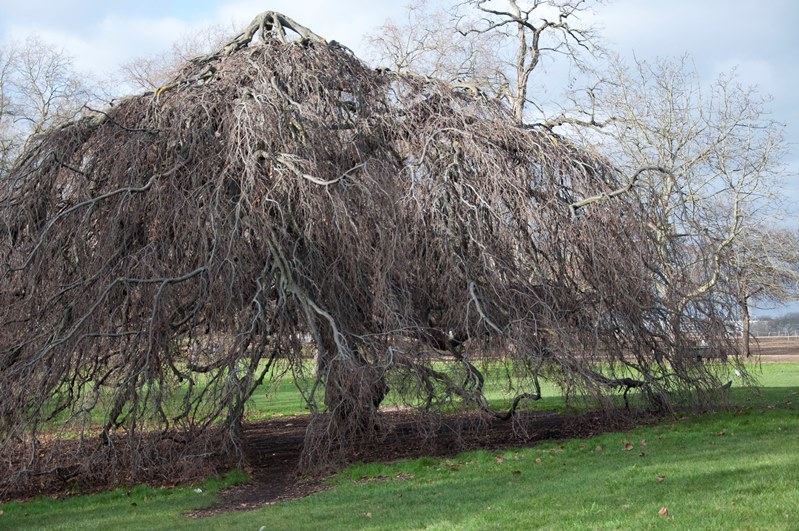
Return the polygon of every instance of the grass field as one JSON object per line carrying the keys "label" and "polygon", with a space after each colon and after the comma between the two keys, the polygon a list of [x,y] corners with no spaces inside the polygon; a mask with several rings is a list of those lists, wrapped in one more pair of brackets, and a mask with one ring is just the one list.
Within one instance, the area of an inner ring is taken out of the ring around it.
{"label": "grass field", "polygon": [[678,419],[624,433],[612,433],[590,439],[553,442],[505,452],[469,452],[450,459],[426,458],[389,464],[354,465],[329,478],[329,490],[300,500],[281,503],[250,512],[229,513],[202,520],[189,520],[182,513],[210,505],[218,488],[245,480],[240,471],[196,486],[156,489],[143,486],[63,500],[40,499],[32,502],[0,504],[0,529],[262,529],[360,529],[500,529],[563,528],[795,529],[799,520],[799,414],[799,364],[768,364],[762,366],[762,391],[740,389],[732,398],[741,407],[731,412]]}

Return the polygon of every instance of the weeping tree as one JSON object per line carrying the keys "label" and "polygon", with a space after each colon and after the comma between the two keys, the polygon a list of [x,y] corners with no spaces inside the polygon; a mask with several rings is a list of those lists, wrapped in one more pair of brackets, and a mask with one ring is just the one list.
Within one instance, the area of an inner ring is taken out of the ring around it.
{"label": "weeping tree", "polygon": [[[3,464],[22,476],[44,472],[39,445],[65,436],[86,450],[81,466],[108,462],[125,448],[128,480],[145,467],[159,464],[164,447],[186,459],[213,454],[238,455],[246,404],[256,389],[288,372],[294,376],[313,418],[305,440],[307,463],[318,464],[353,442],[387,433],[380,405],[390,388],[402,402],[420,411],[437,411],[455,404],[510,420],[521,402],[541,398],[541,378],[556,382],[567,395],[611,407],[613,394],[630,391],[658,407],[670,407],[676,397],[716,390],[727,367],[698,359],[692,346],[701,339],[715,351],[735,351],[718,322],[688,307],[681,319],[693,322],[690,333],[674,336],[662,291],[653,287],[670,259],[651,228],[651,214],[608,161],[549,132],[516,126],[508,106],[429,78],[371,70],[343,46],[327,41],[283,15],[267,11],[220,51],[189,62],[170,84],[50,130],[32,140],[0,187],[0,436]],[[516,395],[507,411],[493,411],[483,394],[485,358],[504,366],[508,386]],[[713,308],[715,292],[710,288],[699,303]]]}

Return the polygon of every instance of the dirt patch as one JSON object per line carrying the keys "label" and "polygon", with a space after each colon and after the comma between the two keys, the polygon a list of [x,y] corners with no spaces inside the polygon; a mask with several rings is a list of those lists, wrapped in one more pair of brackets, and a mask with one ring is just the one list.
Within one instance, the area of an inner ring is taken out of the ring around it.
{"label": "dirt patch", "polygon": [[[394,411],[386,413],[392,427],[380,441],[356,443],[347,458],[348,462],[389,462],[402,459],[426,456],[445,457],[470,449],[499,449],[529,444],[536,441],[591,436],[608,431],[621,430],[653,421],[654,417],[642,414],[631,418],[628,412],[608,412],[569,416],[556,414],[532,413],[520,415],[513,421],[502,421],[475,414],[464,414],[433,418],[424,418],[409,412]],[[244,450],[249,464],[250,483],[235,486],[220,493],[218,502],[212,507],[186,514],[192,517],[201,518],[225,512],[250,510],[280,501],[302,497],[324,489],[324,475],[313,477],[301,477],[297,472],[304,436],[310,417],[304,416],[249,424],[244,428]]]}
{"label": "dirt patch", "polygon": [[759,357],[759,361],[764,362],[799,362],[799,337],[793,336],[767,336],[765,337],[759,337],[752,341],[752,349],[754,354]]}

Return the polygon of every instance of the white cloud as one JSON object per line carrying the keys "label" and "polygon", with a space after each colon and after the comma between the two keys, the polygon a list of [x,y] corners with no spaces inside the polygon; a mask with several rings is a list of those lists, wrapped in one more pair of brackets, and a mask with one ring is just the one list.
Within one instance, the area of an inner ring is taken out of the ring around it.
{"label": "white cloud", "polygon": [[[22,40],[29,35],[36,34],[46,41],[61,47],[75,57],[76,66],[82,71],[90,71],[102,76],[112,73],[122,64],[134,57],[159,53],[188,33],[212,23],[241,28],[266,8],[262,0],[242,0],[185,2],[158,2],[154,0],[105,2],[98,0],[63,0],[59,2],[44,0],[30,0],[8,5],[0,5],[0,43],[11,39]],[[386,18],[399,15],[404,8],[403,2],[387,0],[368,2],[361,0],[344,0],[336,2],[328,0],[276,0],[268,4],[269,9],[284,13],[329,40],[336,40],[351,48],[360,56],[363,35],[383,23]]]}
{"label": "white cloud", "polygon": [[8,36],[11,40],[21,40],[34,33],[47,42],[65,49],[74,57],[77,70],[103,75],[115,71],[120,65],[134,57],[156,53],[166,48],[178,37],[190,28],[188,24],[175,18],[154,19],[136,18],[122,18],[114,14],[104,18],[89,31],[78,33],[64,29],[30,26],[17,26],[11,29]]}

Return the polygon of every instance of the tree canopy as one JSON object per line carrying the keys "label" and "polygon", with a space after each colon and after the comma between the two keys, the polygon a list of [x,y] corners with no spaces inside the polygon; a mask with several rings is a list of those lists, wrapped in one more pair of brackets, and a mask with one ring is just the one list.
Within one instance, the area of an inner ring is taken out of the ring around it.
{"label": "tree canopy", "polygon": [[[720,357],[735,353],[709,290],[673,315],[666,291],[655,289],[666,265],[646,204],[634,194],[613,194],[633,178],[617,172],[609,161],[550,132],[516,124],[512,110],[480,93],[424,77],[370,69],[343,46],[326,41],[282,14],[266,12],[218,52],[190,61],[170,84],[47,131],[31,140],[0,186],[0,435],[4,452],[28,452],[21,471],[41,470],[36,460],[37,435],[55,426],[70,437],[92,435],[92,422],[102,417],[101,436],[85,439],[96,455],[111,456],[119,433],[144,460],[143,437],[203,440],[216,452],[236,452],[247,400],[261,383],[293,373],[314,416],[305,444],[309,463],[317,463],[353,441],[386,433],[379,406],[390,389],[399,401],[421,411],[437,411],[456,402],[508,419],[522,400],[539,399],[541,377],[558,383],[569,397],[585,397],[610,408],[613,393],[637,389],[649,404],[668,408],[683,390],[716,391],[727,366],[705,363],[694,347]],[[493,411],[484,397],[480,360],[489,358],[508,367],[508,386],[518,393],[510,411]]]}

